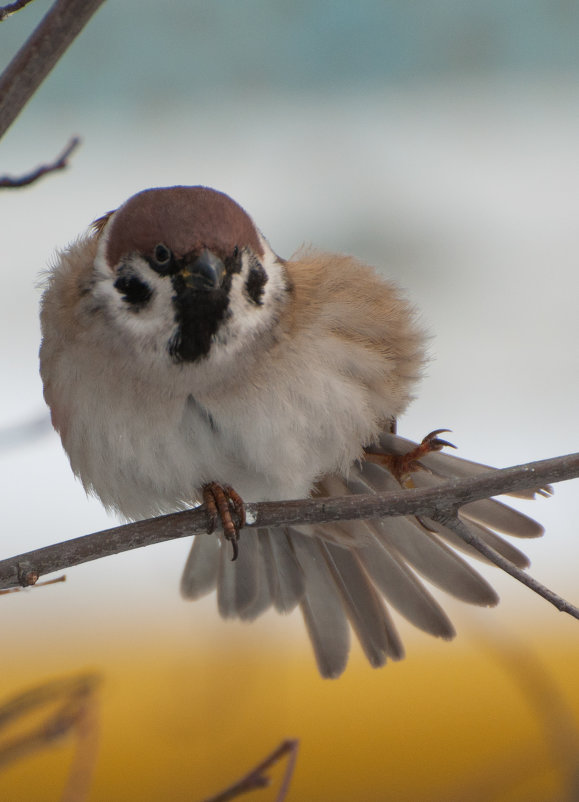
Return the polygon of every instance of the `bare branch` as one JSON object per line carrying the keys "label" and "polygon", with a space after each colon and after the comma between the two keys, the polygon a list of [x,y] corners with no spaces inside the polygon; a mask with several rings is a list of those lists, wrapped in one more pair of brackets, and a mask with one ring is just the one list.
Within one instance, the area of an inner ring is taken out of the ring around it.
{"label": "bare branch", "polygon": [[287,754],[288,758],[286,770],[275,802],[282,802],[286,798],[296,762],[299,743],[297,740],[285,740],[265,760],[260,763],[241,779],[214,796],[205,799],[204,802],[228,802],[250,791],[268,787],[271,781],[266,772]]}
{"label": "bare branch", "polygon": [[465,542],[476,549],[498,567],[525,585],[552,604],[561,611],[566,613],[579,620],[579,609],[545,586],[501,555],[494,549],[483,541],[460,520],[457,515],[441,515],[434,517],[437,521],[453,531]]}
{"label": "bare branch", "polygon": [[0,7],[0,22],[3,22],[7,18],[23,8],[27,5],[33,1],[31,0],[16,0],[18,1],[5,5],[7,6]]}
{"label": "bare branch", "polygon": [[[261,527],[334,522],[340,520],[373,519],[384,517],[416,515],[433,518],[451,518],[460,506],[481,499],[516,491],[538,488],[548,484],[579,477],[579,452],[568,455],[503,469],[492,469],[474,477],[453,480],[428,489],[405,489],[397,492],[277,502],[248,503],[246,507],[247,521],[246,529]],[[207,533],[207,521],[205,508],[196,508],[116,527],[45,547],[0,561],[0,589],[33,584],[44,575],[108,556],[174,539]]]}
{"label": "bare branch", "polygon": [[80,143],[80,138],[75,136],[70,141],[59,157],[53,162],[49,164],[40,166],[26,175],[16,178],[8,176],[0,176],[0,188],[20,188],[31,184],[35,182],[44,175],[64,169],[68,166],[68,160],[73,151],[77,148]]}
{"label": "bare branch", "polygon": [[53,6],[8,66],[0,78],[0,138],[9,127],[69,46],[105,0],[56,0]]}

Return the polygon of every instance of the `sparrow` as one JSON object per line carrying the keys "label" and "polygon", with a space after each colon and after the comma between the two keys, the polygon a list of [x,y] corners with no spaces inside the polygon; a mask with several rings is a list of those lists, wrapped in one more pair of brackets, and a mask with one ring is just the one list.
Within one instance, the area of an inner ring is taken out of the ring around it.
{"label": "sparrow", "polygon": [[[215,536],[196,535],[181,579],[182,596],[193,600],[215,590],[220,616],[251,621],[271,607],[283,614],[300,607],[322,677],[337,677],[346,669],[352,629],[372,667],[403,657],[403,647],[389,608],[425,632],[448,640],[455,628],[423,580],[465,602],[488,607],[498,602],[495,590],[458,552],[478,555],[441,524],[411,517],[303,526],[282,526],[243,533],[244,502],[384,492],[409,486],[425,487],[484,471],[484,467],[443,452],[439,429],[417,444],[395,434],[395,422],[411,402],[426,361],[426,337],[415,310],[395,284],[350,256],[304,249],[288,261],[277,255],[245,210],[224,193],[201,186],[178,186],[143,190],[97,220],[87,232],[57,255],[47,275],[41,306],[40,368],[47,405],[75,475],[107,508],[132,521],[206,503],[209,530],[221,523]],[[462,506],[459,516],[478,536],[518,566],[527,567],[528,558],[501,535],[536,537],[544,531],[536,521],[491,498]]]}

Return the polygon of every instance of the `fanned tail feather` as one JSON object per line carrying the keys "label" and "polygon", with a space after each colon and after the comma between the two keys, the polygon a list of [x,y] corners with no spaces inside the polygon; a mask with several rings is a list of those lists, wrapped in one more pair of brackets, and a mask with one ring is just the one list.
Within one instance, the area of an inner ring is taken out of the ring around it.
{"label": "fanned tail feather", "polygon": [[[186,598],[197,599],[216,589],[219,613],[225,618],[254,619],[270,607],[287,614],[299,604],[322,676],[338,677],[346,667],[350,646],[350,626],[355,633],[370,663],[375,667],[403,656],[403,647],[385,603],[392,605],[407,621],[433,636],[449,639],[455,634],[451,621],[419,577],[459,599],[472,604],[491,606],[499,600],[492,587],[457,551],[485,560],[473,547],[464,543],[453,531],[428,518],[395,517],[369,521],[343,521],[335,524],[297,527],[273,527],[242,536],[238,559],[232,562],[229,548],[216,537],[201,535],[196,537],[184,570],[180,589]],[[532,519],[492,498],[464,505],[458,513],[465,524],[488,545],[519,567],[528,567],[528,558],[501,535],[527,539],[542,535],[543,528]],[[321,496],[382,492],[401,489],[399,483],[386,467],[364,461],[353,466],[347,478],[325,476],[315,490]],[[415,487],[433,487],[449,479],[473,476],[490,469],[443,452],[428,453],[412,477]],[[386,454],[406,454],[417,445],[394,434],[383,434],[379,444]],[[513,495],[532,499],[533,491]],[[550,488],[537,491],[546,496]]]}

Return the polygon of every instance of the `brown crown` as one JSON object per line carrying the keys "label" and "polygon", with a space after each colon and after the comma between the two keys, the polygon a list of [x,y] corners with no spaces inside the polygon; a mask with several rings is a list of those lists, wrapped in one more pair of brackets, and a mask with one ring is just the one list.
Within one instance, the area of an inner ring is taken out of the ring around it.
{"label": "brown crown", "polygon": [[117,264],[124,255],[135,251],[145,254],[151,254],[157,244],[164,243],[178,258],[201,248],[207,248],[223,255],[231,254],[235,246],[241,249],[249,246],[256,254],[263,255],[263,248],[252,220],[238,204],[225,194],[206,187],[175,186],[145,190],[133,196],[114,213],[107,245],[107,261],[112,266]]}

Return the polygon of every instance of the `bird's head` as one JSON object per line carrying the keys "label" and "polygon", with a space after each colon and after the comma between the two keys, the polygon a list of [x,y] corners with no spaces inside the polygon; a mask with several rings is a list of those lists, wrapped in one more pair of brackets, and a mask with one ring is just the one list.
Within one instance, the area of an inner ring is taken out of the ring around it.
{"label": "bird's head", "polygon": [[278,315],[288,289],[282,260],[276,256],[247,213],[227,195],[209,188],[178,186],[145,190],[133,196],[118,209],[96,221],[94,225],[99,239],[90,291],[94,310],[103,310],[116,332],[143,343],[155,337],[155,349],[177,364],[198,362],[216,354],[231,356],[268,330]]}

